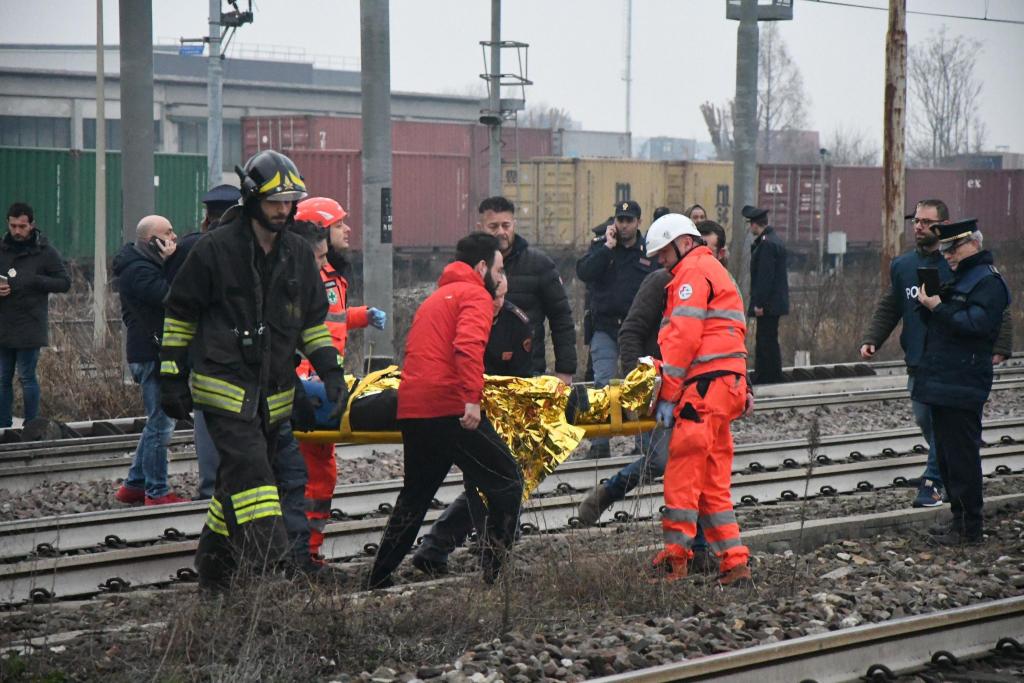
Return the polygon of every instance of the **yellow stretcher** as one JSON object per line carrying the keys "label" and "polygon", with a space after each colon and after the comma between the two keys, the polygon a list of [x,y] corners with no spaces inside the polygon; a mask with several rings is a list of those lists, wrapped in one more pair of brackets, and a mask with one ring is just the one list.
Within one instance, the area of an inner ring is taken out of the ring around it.
{"label": "yellow stretcher", "polygon": [[[609,414],[610,420],[603,424],[580,424],[574,425],[582,429],[586,438],[591,439],[613,436],[626,436],[651,431],[654,427],[654,420],[647,418],[640,420],[632,420],[624,415],[621,399],[621,388],[617,385],[611,384],[604,388],[608,392]],[[341,427],[333,431],[295,432],[295,439],[312,443],[402,443],[402,432],[354,432],[349,422],[347,410],[341,421]]]}
{"label": "yellow stretcher", "polygon": [[[631,435],[653,430],[655,426],[654,420],[649,418],[639,419],[631,419],[627,416],[622,404],[624,387],[630,387],[631,373],[624,383],[611,384],[601,390],[607,398],[608,410],[608,418],[605,422],[589,424],[577,422],[574,426],[582,430],[586,438],[596,438],[627,435]],[[296,438],[302,441],[317,443],[372,444],[379,443],[402,443],[401,433],[396,431],[352,431],[349,419],[351,410],[346,410],[338,430],[329,430],[295,433]],[[646,374],[639,381],[653,380],[653,375],[647,378]],[[352,396],[348,405],[351,409],[351,401],[357,396]],[[371,380],[369,375],[364,382]]]}

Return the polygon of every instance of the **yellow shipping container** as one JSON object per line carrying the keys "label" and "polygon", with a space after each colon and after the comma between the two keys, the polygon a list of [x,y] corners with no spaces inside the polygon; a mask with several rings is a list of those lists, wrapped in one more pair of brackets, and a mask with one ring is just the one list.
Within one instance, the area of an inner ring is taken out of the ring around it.
{"label": "yellow shipping container", "polygon": [[543,158],[504,166],[504,194],[517,204],[517,231],[535,245],[583,250],[593,237],[592,228],[602,223],[613,213],[615,204],[628,198],[640,203],[643,212],[641,226],[644,231],[649,225],[654,208],[665,205],[679,211],[685,197],[686,171],[684,162],[659,162],[612,159],[585,159]]}
{"label": "yellow shipping container", "polygon": [[686,163],[685,174],[685,184],[683,194],[685,201],[684,209],[698,203],[705,208],[708,218],[721,224],[728,232],[730,228],[732,203],[733,162],[699,161]]}

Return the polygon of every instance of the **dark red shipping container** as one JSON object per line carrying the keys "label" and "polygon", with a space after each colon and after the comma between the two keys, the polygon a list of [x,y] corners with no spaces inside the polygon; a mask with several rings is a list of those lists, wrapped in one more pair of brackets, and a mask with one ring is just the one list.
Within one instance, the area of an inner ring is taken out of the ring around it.
{"label": "dark red shipping container", "polygon": [[831,180],[829,209],[826,218],[828,232],[838,231],[845,232],[848,250],[853,250],[876,246],[881,243],[882,174],[880,168],[868,167],[834,167],[831,172]]}
{"label": "dark red shipping container", "polygon": [[1021,239],[1021,212],[1023,207],[1014,203],[1015,195],[1019,194],[1015,186],[1020,184],[1022,175],[1021,171],[987,171],[966,170],[958,172],[963,176],[963,193],[964,199],[963,212],[958,217],[978,218],[980,228],[987,239],[995,243]]}
{"label": "dark red shipping container", "polygon": [[[781,238],[795,246],[816,244],[822,230],[822,215],[817,203],[818,193],[822,191],[821,171],[817,165],[764,164],[759,166],[757,201],[759,207],[769,209],[769,221]],[[825,167],[825,205],[828,205],[828,183],[830,167]]]}
{"label": "dark red shipping container", "polygon": [[[457,155],[394,153],[393,158],[393,243],[396,248],[428,248],[436,246],[451,246],[471,229],[469,205],[469,158]],[[353,250],[361,250],[363,242],[361,153],[346,151],[290,150],[293,160],[302,171],[310,194],[336,197],[350,214],[345,221],[354,229],[350,242]]]}

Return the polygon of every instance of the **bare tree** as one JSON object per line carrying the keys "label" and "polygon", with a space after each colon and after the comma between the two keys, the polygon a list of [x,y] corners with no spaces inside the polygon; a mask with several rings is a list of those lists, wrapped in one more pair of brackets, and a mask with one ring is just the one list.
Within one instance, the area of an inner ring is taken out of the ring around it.
{"label": "bare tree", "polygon": [[848,166],[875,166],[879,165],[880,149],[876,141],[869,139],[866,133],[860,129],[849,129],[839,126],[831,132],[825,141],[824,146],[828,150],[831,163],[835,165]]}
{"label": "bare tree", "polygon": [[799,68],[793,60],[775,22],[769,22],[760,34],[758,64],[758,108],[760,160],[766,162],[795,160],[800,150],[788,149],[794,145],[786,143],[800,139],[788,133],[806,128],[807,123],[806,106],[809,102]]}
{"label": "bare tree", "polygon": [[945,26],[924,42],[910,48],[908,64],[910,130],[907,160],[914,165],[935,166],[945,157],[980,150],[985,143],[986,127],[980,118],[979,98],[983,84],[975,72],[976,60],[981,48],[980,42],[959,35],[950,37]]}
{"label": "bare tree", "polygon": [[581,123],[575,120],[568,110],[543,103],[529,105],[519,117],[520,124],[525,127],[538,128],[549,128],[553,130],[566,129],[581,129]]}
{"label": "bare tree", "polygon": [[700,110],[703,116],[716,152],[716,159],[721,160],[732,160],[734,151],[733,128],[733,115],[734,111],[733,100],[730,99],[724,106],[718,106],[708,100],[700,105]]}

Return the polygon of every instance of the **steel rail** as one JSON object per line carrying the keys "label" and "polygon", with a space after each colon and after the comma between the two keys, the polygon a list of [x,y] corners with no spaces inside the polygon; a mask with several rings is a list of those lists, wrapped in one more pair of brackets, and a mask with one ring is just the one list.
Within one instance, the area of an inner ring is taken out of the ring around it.
{"label": "steel rail", "polygon": [[[860,402],[902,397],[906,395],[904,383],[900,378],[890,375],[785,383],[758,387],[758,410],[798,407],[809,407],[840,401]],[[88,436],[51,440],[0,444],[0,468],[61,462],[86,454],[117,453],[134,449],[141,434],[135,433]],[[1013,389],[1024,386],[1024,367],[1013,366],[997,372],[998,377],[992,390]],[[185,429],[174,431],[172,444],[188,444],[193,442],[193,430]],[[122,418],[103,422],[136,425],[145,418]],[[81,426],[89,423],[74,423]]]}
{"label": "steel rail", "polygon": [[[47,481],[56,481],[80,483],[95,480],[114,479],[124,474],[131,461],[130,451],[135,448],[137,437],[127,436],[134,441],[111,447],[110,451],[121,455],[104,457],[95,452],[77,456],[68,455],[74,450],[73,442],[79,440],[65,440],[54,450],[34,445],[28,452],[0,454],[0,487],[15,492],[27,491]],[[784,408],[813,407],[821,405],[848,404],[906,397],[906,388],[899,387],[882,390],[857,390],[791,397],[761,398],[758,402],[758,411]],[[197,468],[194,451],[179,451],[168,454],[168,470],[170,474],[195,472]],[[388,432],[363,432],[359,436],[370,437],[373,443],[400,443],[400,434]],[[994,391],[1024,388],[1024,379],[997,380],[992,387]],[[649,429],[652,423],[623,421],[621,433],[632,433],[640,429]],[[191,430],[175,434],[175,443],[182,445],[190,443]],[[592,431],[611,431],[611,425],[590,425]],[[339,444],[339,447],[347,450],[360,448],[360,444]],[[103,451],[102,444],[94,444],[93,448]],[[362,448],[372,450],[371,445],[361,444]]]}
{"label": "steel rail", "polygon": [[[93,593],[101,586],[115,591],[128,585],[150,585],[188,576],[197,541],[189,539],[136,548],[119,549],[71,556],[43,557],[0,565],[0,601],[17,602],[53,596],[65,597]],[[775,500],[799,499],[805,488],[814,496],[873,489],[891,485],[894,478],[919,473],[926,460],[926,455],[903,458],[885,458],[878,461],[816,467],[806,471],[782,470],[777,472],[736,476],[731,493],[738,505]],[[322,553],[331,560],[373,553],[387,520],[384,516],[340,521],[327,525]],[[581,497],[577,494],[532,498],[524,507],[521,522],[524,533],[557,531],[572,526]],[[651,518],[658,514],[662,500],[662,486],[655,484],[635,489],[612,517],[618,521]],[[985,473],[1018,471],[1024,467],[1024,445],[983,449],[982,468]],[[425,533],[441,512],[429,510],[419,533]],[[444,488],[453,496],[461,487],[449,483]],[[929,520],[936,519],[941,509],[931,509]]]}
{"label": "steel rail", "polygon": [[[34,518],[0,523],[0,558],[21,557],[40,552],[50,554],[105,545],[118,545],[199,535],[206,514],[207,502],[197,501],[174,505],[128,508]],[[895,454],[902,451],[924,450],[924,442],[916,428],[822,438],[816,450],[815,467],[837,460]],[[736,446],[733,471],[754,473],[785,466],[792,470],[785,474],[786,488],[778,488],[776,495],[799,488],[802,493],[803,466],[808,462],[806,439],[779,442],[763,442]],[[567,461],[540,485],[538,494],[563,493],[588,489],[611,476],[633,460],[633,455],[608,459]],[[401,487],[401,479],[337,486],[331,507],[348,517],[362,516],[379,512],[381,504],[393,502]],[[1024,440],[1024,418],[990,422],[985,427],[983,436],[989,443],[1011,443]],[[450,502],[463,488],[461,474],[454,474],[447,477],[437,495],[439,501]],[[919,475],[920,457],[908,460],[897,458],[899,475],[909,479]],[[864,467],[854,467],[851,472],[874,467],[869,463]]]}
{"label": "steel rail", "polygon": [[1024,641],[1024,595],[931,613],[906,617],[717,654],[596,679],[599,683],[657,683],[685,680],[712,680],[734,683],[763,683],[767,681],[815,681],[819,683],[836,683],[867,680],[890,680],[886,675],[912,673],[925,667],[939,651],[964,659],[985,655],[999,648],[1006,637]]}

